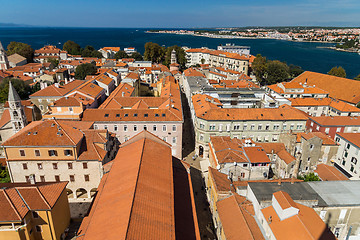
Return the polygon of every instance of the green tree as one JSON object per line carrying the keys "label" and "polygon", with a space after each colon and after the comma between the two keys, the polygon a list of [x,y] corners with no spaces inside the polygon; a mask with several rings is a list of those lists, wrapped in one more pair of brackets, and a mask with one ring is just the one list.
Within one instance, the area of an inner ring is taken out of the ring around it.
{"label": "green tree", "polygon": [[83,57],[88,57],[101,58],[103,57],[101,53],[98,51],[92,46],[87,45],[83,50],[82,48],[81,55]]}
{"label": "green tree", "polygon": [[158,45],[158,44],[150,42],[147,42],[145,45],[144,59],[147,61],[151,61],[157,63],[161,63],[164,61],[165,57],[165,48]]}
{"label": "green tree", "polygon": [[97,73],[97,67],[93,64],[89,63],[85,63],[78,66],[75,71],[75,78],[77,79],[84,80],[87,75],[93,75]]}
{"label": "green tree", "polygon": [[180,65],[180,69],[185,69],[185,66],[187,62],[186,55],[186,53],[183,48],[180,47],[176,45],[174,46],[173,46],[166,48],[166,52],[165,56],[164,65],[169,66],[171,62],[171,54],[174,49],[176,52],[177,63]]}
{"label": "green tree", "polygon": [[316,175],[312,172],[303,176],[298,176],[298,179],[303,180],[306,182],[313,181],[321,181],[321,179]]}
{"label": "green tree", "polygon": [[47,61],[48,62],[52,64],[52,68],[56,68],[58,66],[59,62],[59,60],[54,58],[48,58]]}
{"label": "green tree", "polygon": [[125,51],[121,50],[119,51],[116,53],[115,53],[114,57],[116,60],[125,58],[129,58],[128,54],[125,52]]}
{"label": "green tree", "polygon": [[340,66],[338,67],[334,67],[327,73],[330,75],[331,75],[339,77],[346,78],[346,71]]}
{"label": "green tree", "polygon": [[0,183],[9,183],[11,182],[9,173],[7,167],[3,167],[0,163]]}
{"label": "green tree", "polygon": [[289,72],[289,68],[286,63],[281,62],[277,60],[273,61],[268,61],[266,65],[266,76],[265,80],[266,84],[276,84],[274,83],[282,82],[288,80],[290,76]]}
{"label": "green tree", "polygon": [[81,55],[81,49],[80,45],[74,42],[75,41],[68,40],[68,41],[64,43],[63,48],[63,50],[68,52],[68,54],[75,55]]}
{"label": "green tree", "polygon": [[7,47],[7,55],[9,56],[16,53],[26,58],[28,63],[29,63],[33,62],[34,52],[30,45],[24,43],[18,42],[13,42],[15,41],[11,42],[10,43]]}
{"label": "green tree", "polygon": [[9,85],[9,81],[11,80],[14,87],[19,95],[21,99],[28,99],[29,95],[33,93],[34,92],[30,86],[23,81],[19,79],[13,78],[5,78],[0,84],[0,101],[1,103],[5,103],[8,99]]}
{"label": "green tree", "polygon": [[143,57],[140,53],[136,52],[135,52],[131,54],[130,57],[131,58],[135,59],[135,61],[143,61]]}
{"label": "green tree", "polygon": [[261,54],[257,54],[255,59],[254,60],[252,64],[252,69],[259,83],[263,84],[265,80],[266,66],[267,60],[265,56],[264,58]]}
{"label": "green tree", "polygon": [[360,81],[360,74],[358,75],[353,79],[359,81]]}
{"label": "green tree", "polygon": [[304,72],[304,70],[299,66],[295,66],[297,65],[290,64],[289,67],[289,73],[291,78],[294,78],[298,76]]}

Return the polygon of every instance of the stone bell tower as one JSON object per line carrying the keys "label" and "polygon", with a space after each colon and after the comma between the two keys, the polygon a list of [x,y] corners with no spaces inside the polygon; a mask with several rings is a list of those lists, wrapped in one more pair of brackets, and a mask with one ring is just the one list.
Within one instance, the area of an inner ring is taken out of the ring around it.
{"label": "stone bell tower", "polygon": [[18,94],[12,84],[10,80],[9,82],[9,93],[8,97],[9,109],[11,119],[12,127],[15,134],[27,125],[27,120],[25,115],[24,108],[21,103],[21,100]]}

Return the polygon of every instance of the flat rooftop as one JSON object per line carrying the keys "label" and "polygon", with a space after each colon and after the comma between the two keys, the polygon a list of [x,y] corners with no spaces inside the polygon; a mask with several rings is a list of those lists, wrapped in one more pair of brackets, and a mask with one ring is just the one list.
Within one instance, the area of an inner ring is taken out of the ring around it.
{"label": "flat rooftop", "polygon": [[296,182],[292,184],[291,182],[282,182],[280,186],[277,182],[249,182],[248,185],[252,190],[255,196],[259,202],[267,201],[271,201],[273,193],[280,191],[283,191],[288,193],[294,201],[318,201],[318,206],[327,206],[326,202],[325,202],[317,192],[305,182]]}
{"label": "flat rooftop", "polygon": [[327,206],[360,206],[360,180],[355,181],[331,181],[311,182],[306,183],[326,202]]}

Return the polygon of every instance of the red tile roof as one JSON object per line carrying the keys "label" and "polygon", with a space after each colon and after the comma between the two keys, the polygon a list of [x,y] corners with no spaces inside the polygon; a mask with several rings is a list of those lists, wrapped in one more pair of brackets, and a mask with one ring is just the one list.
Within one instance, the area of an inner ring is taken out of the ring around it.
{"label": "red tile roof", "polygon": [[[333,76],[314,72],[306,71],[293,80],[291,82],[303,83],[307,82],[307,85],[313,85],[330,93],[330,97],[337,99],[354,104],[360,103],[360,81]],[[346,89],[346,91],[343,90]]]}
{"label": "red tile roof", "polygon": [[31,210],[41,210],[52,209],[60,196],[65,189],[67,182],[59,182],[57,183],[40,183],[33,185],[25,183],[21,184],[17,183],[0,183],[0,222],[12,222],[10,221],[18,222],[22,221],[26,214]]}
{"label": "red tile roof", "polygon": [[317,117],[309,117],[310,119],[311,120],[322,126],[360,126],[360,117],[342,116],[321,116]]}
{"label": "red tile roof", "polygon": [[323,181],[340,181],[349,180],[348,178],[337,169],[333,166],[328,165],[324,164],[318,164],[316,168],[317,169],[313,171],[318,174],[319,178]]}
{"label": "red tile roof", "polygon": [[360,133],[337,133],[337,135],[338,135],[342,138],[350,142],[356,146],[360,148]]}
{"label": "red tile roof", "polygon": [[85,82],[81,80],[75,80],[71,82],[62,86],[56,87],[55,85],[51,85],[43,89],[38,91],[31,95],[30,94],[30,98],[35,97],[40,97],[59,96],[64,96]]}
{"label": "red tile roof", "polygon": [[226,239],[231,240],[248,240],[253,239],[260,240],[265,239],[255,219],[254,214],[255,216],[254,209],[252,203],[245,198],[235,193],[235,194],[225,199],[221,200],[216,203],[219,216],[221,223]]}
{"label": "red tile roof", "polygon": [[95,239],[175,239],[174,195],[173,190],[173,181],[171,149],[169,145],[148,132],[144,132],[128,141],[120,148],[109,173],[103,179],[95,200],[89,215],[82,224],[78,233],[84,240]]}

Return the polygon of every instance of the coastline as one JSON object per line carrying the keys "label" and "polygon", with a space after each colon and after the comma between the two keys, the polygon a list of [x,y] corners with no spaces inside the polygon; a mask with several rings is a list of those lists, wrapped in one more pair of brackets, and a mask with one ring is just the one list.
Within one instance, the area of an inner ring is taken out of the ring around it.
{"label": "coastline", "polygon": [[359,53],[360,55],[360,49],[358,50],[352,50],[344,49],[333,47],[322,47],[318,46],[317,48],[324,48],[333,50],[343,52],[355,53]]}
{"label": "coastline", "polygon": [[215,38],[224,39],[255,39],[253,40],[260,39],[264,39],[279,40],[295,42],[300,42],[317,43],[321,43],[334,44],[334,42],[322,41],[311,41],[301,40],[303,41],[290,39],[280,38],[262,37],[247,37],[228,35],[203,35],[199,34],[183,33],[178,33],[172,32],[174,33],[162,32],[157,32],[145,31],[145,33],[167,34],[182,35],[187,35],[199,37]]}

